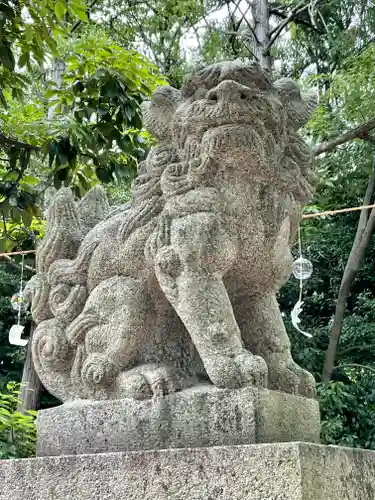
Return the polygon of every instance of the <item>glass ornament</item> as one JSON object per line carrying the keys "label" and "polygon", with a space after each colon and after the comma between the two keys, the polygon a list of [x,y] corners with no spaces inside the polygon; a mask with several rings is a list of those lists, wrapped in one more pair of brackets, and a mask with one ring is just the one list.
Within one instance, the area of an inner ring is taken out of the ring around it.
{"label": "glass ornament", "polygon": [[292,270],[293,274],[297,279],[301,280],[306,280],[310,278],[312,274],[313,270],[313,266],[311,262],[303,257],[300,257],[294,261],[293,264]]}
{"label": "glass ornament", "polygon": [[23,347],[27,345],[29,340],[27,339],[22,339],[21,337],[23,333],[25,328],[23,325],[17,324],[12,326],[9,332],[9,342],[10,344]]}
{"label": "glass ornament", "polygon": [[299,300],[295,305],[291,313],[291,317],[292,323],[295,329],[299,332],[307,337],[311,338],[313,336],[300,328],[299,325],[301,322],[301,320],[299,316],[302,312],[302,307],[304,303],[303,301]]}
{"label": "glass ornament", "polygon": [[27,308],[27,303],[25,299],[24,295],[22,291],[17,292],[19,293],[14,294],[11,298],[11,305],[13,309],[14,310],[18,312],[22,312],[26,310]]}

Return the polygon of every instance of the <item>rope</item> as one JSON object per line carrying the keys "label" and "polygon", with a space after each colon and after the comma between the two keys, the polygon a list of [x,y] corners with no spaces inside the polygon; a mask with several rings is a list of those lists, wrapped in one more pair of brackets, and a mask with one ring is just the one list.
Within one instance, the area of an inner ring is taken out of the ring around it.
{"label": "rope", "polygon": [[335,210],[319,212],[315,213],[307,214],[302,215],[302,218],[305,219],[323,216],[329,215],[333,215],[341,213],[345,213],[349,212],[375,208],[375,204],[371,205],[353,207]]}
{"label": "rope", "polygon": [[[20,287],[20,291],[19,293],[20,297],[23,297],[23,281],[24,263],[24,254],[22,254],[21,268]],[[18,325],[20,325],[21,317],[21,304],[19,304],[18,311]]]}
{"label": "rope", "polygon": [[[302,214],[302,219],[306,219],[324,216],[345,213],[362,210],[375,208],[375,204],[370,205],[359,206],[341,209],[325,211],[307,214]],[[10,256],[15,255],[21,255],[23,256],[27,254],[32,254],[36,252],[36,250],[29,250],[25,251],[21,251],[0,253],[0,257]]]}
{"label": "rope", "polygon": [[27,251],[20,251],[5,253],[0,253],[0,257],[2,257],[14,255],[24,255],[34,253],[37,251],[35,250],[29,250]]}
{"label": "rope", "polygon": [[301,235],[300,226],[298,226],[298,235],[299,255],[299,259],[301,259],[300,279],[300,280],[299,301],[302,302],[303,290],[302,265],[302,250]]}

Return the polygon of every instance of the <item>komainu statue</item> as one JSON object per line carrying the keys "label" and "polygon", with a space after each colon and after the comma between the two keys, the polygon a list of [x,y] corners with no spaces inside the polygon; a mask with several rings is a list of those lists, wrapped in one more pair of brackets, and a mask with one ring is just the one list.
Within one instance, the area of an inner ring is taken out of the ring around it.
{"label": "komainu statue", "polygon": [[27,286],[37,327],[33,339],[33,355],[37,372],[47,389],[63,401],[131,398],[144,399],[176,392],[201,383],[236,389],[250,384],[313,398],[315,393],[314,378],[292,360],[289,342],[275,296],[291,272],[290,246],[296,233],[302,206],[312,196],[312,152],[297,131],[307,121],[314,107],[313,96],[301,93],[294,82],[285,78],[273,83],[258,64],[234,61],[216,64],[197,71],[187,79],[181,90],[166,86],[156,91],[151,102],[144,105],[144,125],[159,141],[142,164],[132,189],[132,201],[127,205],[110,208],[102,188],[94,188],[83,200],[76,202],[68,189],[59,190],[49,207],[47,233],[37,252],[37,273]]}

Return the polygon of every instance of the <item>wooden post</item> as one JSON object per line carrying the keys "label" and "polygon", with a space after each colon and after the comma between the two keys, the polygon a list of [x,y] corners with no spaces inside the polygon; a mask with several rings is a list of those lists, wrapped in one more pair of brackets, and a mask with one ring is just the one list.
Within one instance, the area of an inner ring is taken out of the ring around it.
{"label": "wooden post", "polygon": [[35,410],[39,409],[41,393],[43,388],[42,384],[35,370],[32,357],[32,337],[35,326],[32,322],[30,329],[30,339],[28,344],[26,357],[24,365],[21,387],[20,402],[17,408],[17,411],[24,413],[29,410]]}

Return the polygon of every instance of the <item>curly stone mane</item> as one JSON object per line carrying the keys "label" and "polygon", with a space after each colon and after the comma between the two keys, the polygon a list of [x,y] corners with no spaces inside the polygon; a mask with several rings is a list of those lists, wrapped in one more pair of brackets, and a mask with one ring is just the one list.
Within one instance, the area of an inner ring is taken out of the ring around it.
{"label": "curly stone mane", "polygon": [[[299,206],[307,201],[311,195],[314,178],[312,171],[313,157],[310,149],[297,131],[307,120],[313,107],[314,97],[308,94],[302,95],[293,80],[285,79],[272,83],[267,73],[256,63],[246,64],[235,61],[230,63],[216,64],[196,72],[188,77],[180,91],[169,87],[162,87],[155,94],[151,103],[144,106],[144,120],[147,127],[153,134],[162,139],[159,146],[154,147],[140,169],[140,174],[132,186],[132,210],[119,231],[121,241],[125,240],[133,230],[148,223],[159,215],[168,199],[205,184],[205,179],[226,168],[225,160],[221,163],[215,154],[215,149],[231,152],[235,146],[238,150],[238,159],[246,166],[253,161],[259,171],[258,164],[262,164],[263,177],[254,177],[253,184],[262,186],[262,211],[268,211],[267,186],[277,186],[280,200],[291,196]],[[226,93],[230,99],[232,85],[240,89],[240,101],[217,106],[218,93]],[[228,127],[228,133],[232,125],[241,126],[241,136],[230,134],[219,139],[212,132],[218,127]],[[246,157],[241,159],[241,145],[247,146]],[[275,187],[272,187],[272,198],[275,198]],[[253,157],[249,158],[249,146]],[[292,219],[298,218],[298,211]]]}

